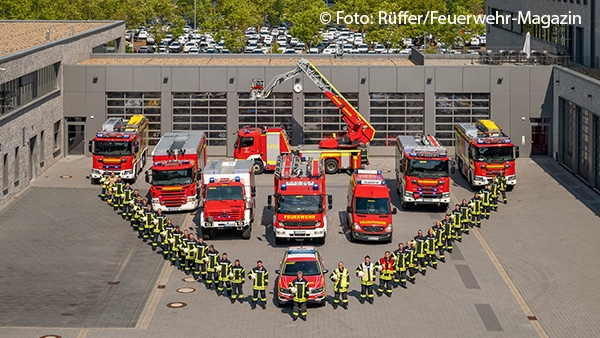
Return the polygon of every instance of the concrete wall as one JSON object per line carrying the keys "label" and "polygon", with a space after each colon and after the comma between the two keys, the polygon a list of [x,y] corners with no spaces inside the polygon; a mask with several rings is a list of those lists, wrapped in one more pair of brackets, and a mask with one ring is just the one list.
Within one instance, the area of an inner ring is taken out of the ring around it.
{"label": "concrete wall", "polygon": [[[527,156],[531,148],[529,117],[552,116],[552,87],[550,83],[553,69],[549,66],[439,66],[387,67],[383,66],[345,67],[319,67],[320,71],[342,92],[359,92],[358,109],[365,117],[369,117],[369,92],[425,93],[425,132],[433,134],[435,130],[435,93],[445,92],[458,93],[491,93],[491,117],[511,136],[521,148],[521,154]],[[290,67],[259,67],[241,66],[237,67],[135,66],[103,65],[71,65],[65,67],[65,84],[64,88],[65,106],[64,115],[87,117],[86,139],[91,139],[106,118],[106,92],[125,91],[160,91],[162,95],[162,133],[172,130],[170,101],[172,91],[228,91],[228,111],[235,115],[228,117],[228,135],[235,133],[237,122],[237,92],[246,92],[253,78],[271,79],[274,75],[289,71]],[[293,116],[301,129],[303,118],[302,94],[294,94]],[[232,156],[234,135],[228,139],[227,147],[212,150],[211,154]],[[321,92],[308,78],[300,77],[305,92]],[[391,147],[372,147],[372,154],[393,154]],[[292,92],[293,80],[276,87],[276,92]],[[97,78],[97,84],[92,83],[92,78]],[[360,85],[362,77],[366,82]],[[168,78],[167,84],[162,83]]]}
{"label": "concrete wall", "polygon": [[[58,89],[35,101],[8,114],[0,119],[0,207],[30,184],[31,180],[42,174],[65,154],[66,127],[63,121],[63,109],[64,99],[62,95],[63,89],[64,66],[82,61],[89,57],[93,48],[112,40],[122,37],[125,29],[124,22],[107,23],[106,26],[65,39],[56,41],[19,53],[0,57],[0,63],[5,70],[0,71],[0,84],[56,63],[61,63],[58,80]],[[59,120],[61,124],[58,145],[54,147],[54,124]],[[7,160],[8,185],[4,186],[3,167],[4,154],[8,155]],[[31,152],[31,141],[35,136],[35,144]],[[19,148],[17,161],[15,157],[15,150]]]}

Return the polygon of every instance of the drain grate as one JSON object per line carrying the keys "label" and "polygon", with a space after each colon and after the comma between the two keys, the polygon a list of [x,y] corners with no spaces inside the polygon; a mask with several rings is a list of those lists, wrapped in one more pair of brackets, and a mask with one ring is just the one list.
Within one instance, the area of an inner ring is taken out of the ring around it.
{"label": "drain grate", "polygon": [[537,321],[537,320],[536,316],[527,316],[527,318],[531,321]]}
{"label": "drain grate", "polygon": [[61,175],[60,178],[63,179],[70,179],[73,177],[70,175]]}
{"label": "drain grate", "polygon": [[54,335],[50,334],[52,335],[44,335],[39,338],[62,338],[62,337],[58,335]]}
{"label": "drain grate", "polygon": [[166,285],[158,285],[157,289],[165,289],[166,287]]}
{"label": "drain grate", "polygon": [[106,284],[111,285],[119,285],[120,283],[120,281],[110,281]]}

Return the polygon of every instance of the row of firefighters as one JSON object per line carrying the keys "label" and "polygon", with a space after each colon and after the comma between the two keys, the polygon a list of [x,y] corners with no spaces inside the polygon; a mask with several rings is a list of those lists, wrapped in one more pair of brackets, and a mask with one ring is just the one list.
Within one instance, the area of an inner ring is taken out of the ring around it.
{"label": "row of firefighters", "polygon": [[[101,198],[116,210],[120,208],[122,217],[129,220],[133,229],[137,231],[144,242],[151,241],[152,249],[161,248],[163,256],[188,275],[193,275],[194,279],[204,281],[207,289],[216,288],[217,295],[229,295],[231,303],[243,302],[243,285],[247,277],[252,283],[253,294],[251,300],[251,308],[255,309],[258,304],[266,310],[266,289],[268,285],[268,272],[260,260],[247,274],[237,258],[232,264],[226,253],[220,254],[213,245],[207,245],[201,236],[197,238],[187,230],[183,231],[159,210],[155,212],[137,190],[113,175],[101,178]],[[417,272],[425,277],[428,267],[437,269],[438,260],[445,263],[445,252],[452,253],[454,241],[462,242],[463,233],[469,235],[471,227],[481,227],[482,219],[489,219],[491,211],[497,211],[500,195],[503,203],[507,205],[506,180],[502,175],[493,179],[491,183],[478,192],[468,201],[463,199],[461,204],[456,204],[454,210],[429,229],[425,235],[420,229],[416,236],[405,244],[400,242],[395,252],[386,251],[384,256],[373,263],[368,255],[354,271],[361,283],[360,302],[373,304],[375,284],[378,274],[380,282],[377,288],[378,297],[384,294],[391,298],[393,289],[398,287],[407,288],[407,283],[415,284]],[[350,283],[350,274],[343,262],[339,262],[337,267],[329,276],[334,289],[333,306],[335,310],[341,305],[344,309],[348,309],[348,294]],[[308,283],[300,271],[297,277],[288,287],[294,294],[293,321],[299,318],[306,320],[307,310],[306,305],[309,295]]]}

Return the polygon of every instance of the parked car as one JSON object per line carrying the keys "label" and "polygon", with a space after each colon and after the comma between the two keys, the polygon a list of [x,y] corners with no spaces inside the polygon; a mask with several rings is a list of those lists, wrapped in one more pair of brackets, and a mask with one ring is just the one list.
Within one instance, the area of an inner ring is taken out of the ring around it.
{"label": "parked car", "polygon": [[357,46],[357,50],[361,53],[367,53],[369,50],[368,45],[363,43]]}
{"label": "parked car", "polygon": [[187,42],[183,47],[183,52],[185,53],[189,53],[190,51],[190,49],[194,48],[198,49],[196,48],[198,47],[195,42]]}
{"label": "parked car", "polygon": [[174,41],[169,45],[168,49],[170,53],[179,53],[181,52],[183,47],[181,43],[178,41]]}
{"label": "parked car", "polygon": [[138,34],[137,38],[139,39],[143,39],[144,40],[148,38],[149,34],[147,31],[143,30],[141,30]]}
{"label": "parked car", "polygon": [[324,275],[328,273],[328,270],[324,268],[324,263],[317,249],[311,246],[305,247],[291,247],[287,249],[285,253],[279,269],[275,271],[278,276],[277,281],[277,302],[280,307],[293,301],[293,293],[289,286],[292,281],[296,278],[299,271],[303,272],[303,277],[308,280],[309,288],[309,292],[308,303],[321,305],[325,305],[327,297],[326,294],[326,285]]}

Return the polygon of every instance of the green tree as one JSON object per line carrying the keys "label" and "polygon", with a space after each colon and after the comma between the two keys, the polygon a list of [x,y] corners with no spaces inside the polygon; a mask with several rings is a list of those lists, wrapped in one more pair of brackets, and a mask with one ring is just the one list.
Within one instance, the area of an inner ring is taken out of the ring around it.
{"label": "green tree", "polygon": [[322,12],[329,11],[323,0],[307,0],[302,2],[302,6],[298,6],[296,2],[288,0],[285,5],[285,9],[286,15],[291,26],[290,31],[290,35],[307,44],[309,48],[319,43],[322,39],[320,32],[323,27],[323,25],[320,20],[320,15]]}

